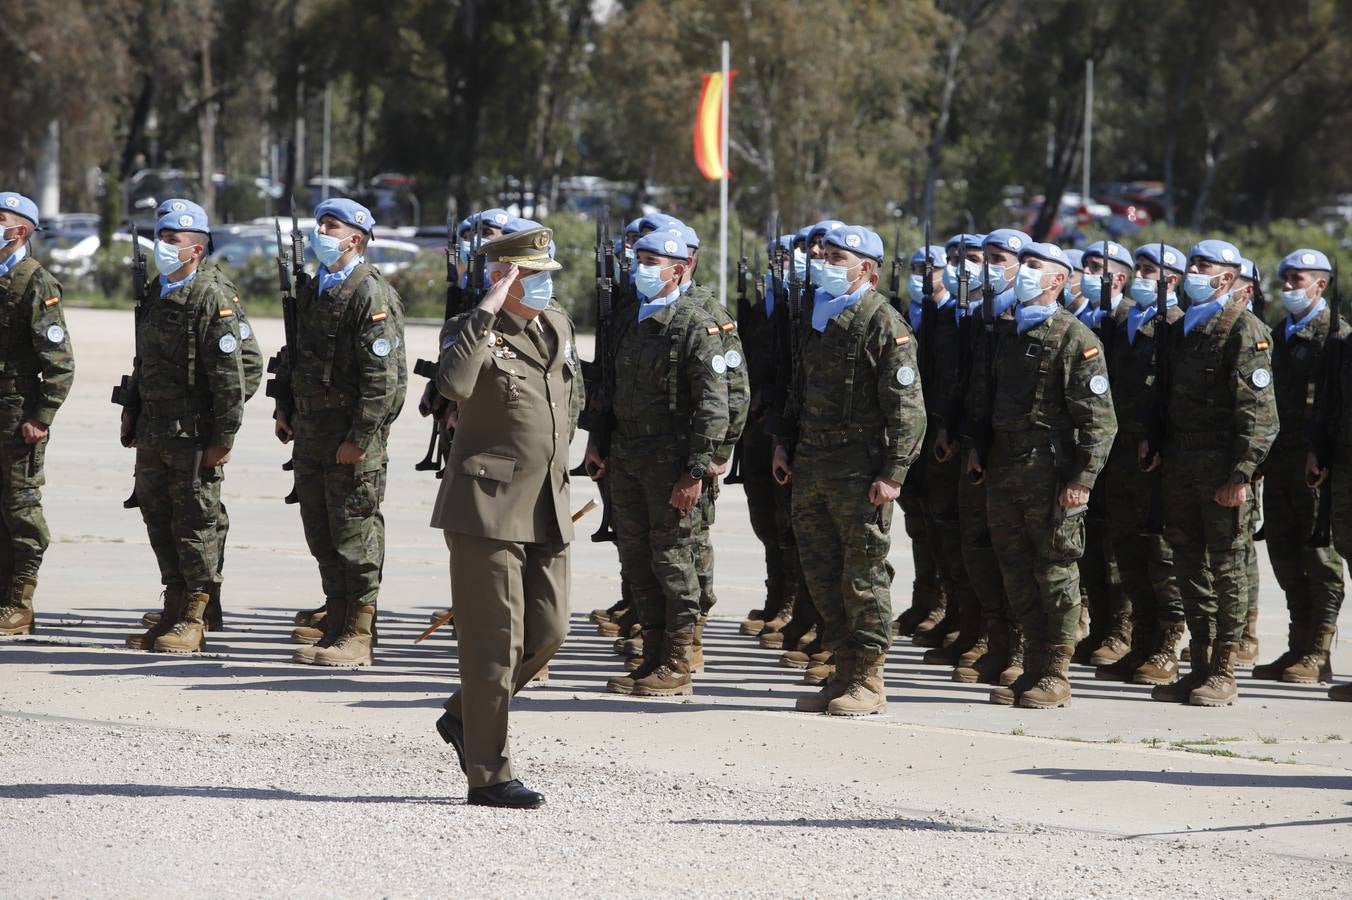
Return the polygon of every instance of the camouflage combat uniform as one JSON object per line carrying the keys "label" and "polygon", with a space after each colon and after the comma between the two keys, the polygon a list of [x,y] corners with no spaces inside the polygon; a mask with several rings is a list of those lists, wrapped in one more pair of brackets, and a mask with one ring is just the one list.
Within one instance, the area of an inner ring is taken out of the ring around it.
{"label": "camouflage combat uniform", "polygon": [[[295,483],[307,545],[317,562],[331,625],[325,636],[330,644],[345,620],[364,607],[376,607],[385,552],[384,518],[381,512],[388,462],[386,450],[390,427],[402,409],[407,387],[403,301],[375,267],[361,262],[341,283],[319,293],[317,276],[308,279],[297,295],[296,347],[287,349],[278,372],[280,407],[293,409]],[[336,463],[337,449],[347,440],[365,451],[365,458],[354,465]]]}
{"label": "camouflage combat uniform", "polygon": [[[1075,642],[1080,606],[1078,560],[1084,551],[1086,509],[1066,510],[1057,502],[1060,491],[1073,482],[1092,489],[1109,453],[1117,428],[1101,346],[1094,334],[1066,310],[1059,308],[1047,319],[1021,334],[1003,335],[997,348],[989,413],[993,441],[989,459],[986,496],[990,529],[1010,603],[1021,623],[1028,647],[1023,685],[1015,681],[1010,699],[1026,701],[1035,681],[1039,691],[1047,691],[1046,676],[1064,672]],[[979,371],[977,396],[985,397],[984,372]],[[998,688],[992,699],[1004,696]]]}
{"label": "camouflage combat uniform", "polygon": [[29,418],[49,427],[74,381],[74,358],[61,307],[61,285],[28,255],[17,262],[0,279],[0,634],[27,633],[31,628],[32,599],[38,571],[50,538],[41,506],[41,488],[45,482],[43,466],[46,442],[28,446],[20,437],[20,425]]}
{"label": "camouflage combat uniform", "polygon": [[151,283],[137,330],[136,360],[130,387],[139,412],[133,429],[137,443],[135,493],[165,589],[165,610],[147,635],[130,639],[129,645],[152,650],[156,640],[170,631],[185,613],[184,602],[199,594],[213,595],[219,589],[224,532],[220,496],[224,467],[205,468],[202,452],[212,446],[231,448],[243,420],[244,404],[256,391],[262,376],[261,355],[235,288],[217,267],[204,263],[187,283],[169,288],[161,278]]}

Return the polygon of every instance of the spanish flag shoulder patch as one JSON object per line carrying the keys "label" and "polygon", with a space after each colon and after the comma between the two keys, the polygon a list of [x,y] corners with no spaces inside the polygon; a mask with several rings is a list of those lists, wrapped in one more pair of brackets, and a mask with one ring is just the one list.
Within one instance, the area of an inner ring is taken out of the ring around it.
{"label": "spanish flag shoulder patch", "polygon": [[44,301],[44,307],[50,307],[55,305],[60,302],[60,296],[54,296],[49,298]]}
{"label": "spanish flag shoulder patch", "polygon": [[1083,351],[1082,355],[1083,359],[1088,360],[1094,358],[1099,355],[1100,351],[1098,347],[1089,347]]}
{"label": "spanish flag shoulder patch", "polygon": [[901,346],[909,343],[911,339],[908,335],[902,334],[904,335],[899,335],[894,339],[896,346]]}
{"label": "spanish flag shoulder patch", "polygon": [[728,321],[722,325],[722,331],[730,331],[735,330],[736,326],[735,322]]}
{"label": "spanish flag shoulder patch", "polygon": [[718,325],[710,325],[706,327],[707,334],[712,335],[718,334],[720,330]]}
{"label": "spanish flag shoulder patch", "polygon": [[1269,349],[1269,342],[1265,340],[1260,340],[1256,343],[1255,347],[1257,351],[1265,351]]}
{"label": "spanish flag shoulder patch", "polygon": [[382,321],[386,319],[388,314],[384,311],[372,313],[371,318],[371,322],[378,322]]}
{"label": "spanish flag shoulder patch", "polygon": [[218,316],[221,318],[233,317],[235,314],[234,310],[228,307],[226,307],[219,309]]}

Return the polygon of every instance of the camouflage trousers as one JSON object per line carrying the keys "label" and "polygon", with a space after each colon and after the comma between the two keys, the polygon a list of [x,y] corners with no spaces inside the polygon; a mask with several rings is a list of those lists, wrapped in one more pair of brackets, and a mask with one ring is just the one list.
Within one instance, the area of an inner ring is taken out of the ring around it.
{"label": "camouflage trousers", "polygon": [[890,574],[885,560],[891,543],[892,503],[875,506],[868,501],[869,478],[802,478],[803,467],[800,463],[792,494],[793,521],[805,584],[822,621],[822,643],[828,649],[858,649],[868,653],[884,653],[891,644],[891,621]]}
{"label": "camouflage trousers", "polygon": [[800,583],[797,547],[793,532],[791,504],[791,486],[780,486],[771,475],[772,441],[764,429],[763,419],[749,423],[744,435],[741,471],[752,529],[764,549],[767,597],[772,598],[798,593]]}
{"label": "camouflage trousers", "polygon": [[1163,536],[1145,534],[1150,507],[1154,475],[1140,472],[1137,456],[1137,440],[1120,436],[1099,479],[1105,490],[1104,496],[1107,518],[1107,545],[1113,549],[1124,606],[1129,606],[1134,629],[1148,634],[1161,625],[1181,622],[1185,619],[1182,600],[1174,574],[1173,553]]}
{"label": "camouflage trousers", "polygon": [[929,498],[932,487],[929,480],[929,458],[925,453],[929,446],[928,440],[922,447],[922,455],[910,469],[897,502],[901,506],[904,530],[910,543],[914,575],[916,584],[936,585],[945,584],[942,574],[929,506]]}
{"label": "camouflage trousers", "polygon": [[1352,460],[1352,448],[1339,446],[1337,460],[1338,466],[1331,470],[1329,480],[1323,485],[1322,490],[1332,490],[1331,513],[1332,544],[1342,559],[1352,559],[1352,465],[1348,465],[1344,460]]}
{"label": "camouflage trousers", "polygon": [[1248,569],[1251,561],[1248,546],[1253,530],[1253,502],[1226,509],[1215,502],[1214,496],[1230,469],[1228,453],[1176,449],[1166,455],[1164,503],[1166,538],[1174,553],[1175,575],[1183,601],[1188,628],[1194,639],[1236,643],[1241,639],[1250,598]]}
{"label": "camouflage trousers", "polygon": [[383,445],[370,449],[365,460],[355,465],[341,465],[334,461],[337,441],[308,450],[298,445],[293,456],[295,481],[304,533],[308,547],[318,565],[322,587],[326,600],[344,600],[361,605],[377,605],[385,552],[385,523],[380,509],[384,495],[388,462]]}
{"label": "camouflage trousers", "polygon": [[622,577],[630,587],[634,608],[642,628],[677,633],[692,631],[700,616],[701,594],[699,577],[701,548],[698,532],[703,516],[700,503],[684,514],[670,505],[671,492],[685,465],[684,449],[668,444],[660,450],[645,441],[628,444],[616,438],[610,455],[606,478],[611,482],[612,522],[616,535]]}
{"label": "camouflage trousers", "polygon": [[1079,560],[1084,551],[1085,514],[1067,516],[1056,500],[1063,485],[1056,462],[1063,455],[1052,452],[1049,432],[1037,435],[1038,446],[1019,445],[1002,434],[997,436],[987,472],[987,509],[991,536],[1012,611],[1022,625],[1027,639],[1058,645],[1074,645],[1079,615]]}
{"label": "camouflage trousers", "polygon": [[964,447],[959,453],[959,474],[957,488],[958,520],[960,547],[964,570],[980,602],[983,618],[1012,624],[1018,622],[1006,594],[1003,576],[993,543],[988,521],[987,498],[988,488],[986,483],[976,484],[963,472],[968,448]]}
{"label": "camouflage trousers", "polygon": [[924,469],[927,483],[925,506],[933,555],[938,567],[940,579],[946,588],[950,604],[956,603],[958,610],[970,609],[974,611],[982,609],[982,603],[968,574],[964,558],[959,503],[960,489],[959,480],[971,481],[962,476],[960,469],[961,452],[946,463],[939,463],[933,456],[934,439],[939,430],[933,423],[927,431],[927,438],[922,451],[926,460]]}
{"label": "camouflage trousers", "polygon": [[45,551],[51,541],[41,506],[41,488],[45,482],[43,469],[46,444],[42,442],[32,446],[20,443],[0,443],[0,591],[10,579],[17,577],[36,577]]}
{"label": "camouflage trousers", "polygon": [[202,469],[200,450],[189,441],[181,441],[164,448],[138,448],[136,456],[135,493],[151,546],[158,564],[163,585],[182,589],[189,594],[206,592],[219,578],[221,559],[220,492],[223,479],[222,467]]}
{"label": "camouflage trousers", "polygon": [[697,545],[697,574],[700,591],[700,616],[707,616],[717,600],[714,590],[713,578],[714,570],[714,550],[711,538],[711,529],[715,520],[715,506],[720,490],[719,479],[710,477],[705,479],[702,493],[694,511],[696,515],[695,534]]}
{"label": "camouflage trousers", "polygon": [[1263,510],[1265,541],[1274,576],[1285,595],[1290,624],[1312,627],[1336,625],[1344,594],[1343,560],[1335,547],[1312,548],[1310,541],[1318,509],[1320,489],[1308,487],[1304,473],[1306,454],[1304,448],[1298,446],[1287,449],[1275,449],[1263,465]]}

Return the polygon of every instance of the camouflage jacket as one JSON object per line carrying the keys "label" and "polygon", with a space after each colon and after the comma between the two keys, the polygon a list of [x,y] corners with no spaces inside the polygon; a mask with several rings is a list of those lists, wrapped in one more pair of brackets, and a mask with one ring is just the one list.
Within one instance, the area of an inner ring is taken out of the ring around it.
{"label": "camouflage jacket", "polygon": [[1072,314],[1058,307],[1051,317],[1022,333],[1003,334],[999,341],[993,370],[994,380],[990,419],[996,447],[1017,453],[1050,432],[1068,437],[1073,458],[1057,462],[1066,483],[1075,482],[1092,488],[1110,452],[1117,426],[1102,347],[1097,337]]}
{"label": "camouflage jacket", "polygon": [[1246,307],[1246,300],[1235,298],[1205,323],[1184,336],[1182,327],[1171,329],[1168,351],[1169,376],[1168,435],[1165,458],[1175,452],[1191,453],[1210,451],[1218,455],[1217,469],[1218,483],[1234,472],[1251,479],[1267,454],[1278,431],[1277,408],[1271,373],[1271,332]]}
{"label": "camouflage jacket", "polygon": [[[1145,426],[1154,408],[1155,398],[1154,388],[1156,367],[1155,353],[1156,346],[1157,312],[1137,330],[1134,343],[1129,341],[1127,328],[1124,324],[1114,332],[1112,346],[1105,348],[1113,404],[1119,427],[1117,443],[1130,449],[1131,457],[1135,459],[1138,443],[1146,437]],[[1176,304],[1167,308],[1167,320],[1171,327],[1181,327],[1178,323],[1184,315]]]}
{"label": "camouflage jacket", "polygon": [[[749,413],[750,387],[746,357],[736,321],[728,315],[726,308],[719,302],[716,294],[705,285],[695,285],[690,288],[686,295],[698,302],[720,327],[723,345],[722,360],[728,398],[728,429],[722,444],[715,452],[714,459],[729,461],[746,425]],[[715,359],[715,369],[720,367]]]}
{"label": "camouflage jacket", "polygon": [[1332,312],[1326,307],[1306,327],[1286,338],[1285,321],[1279,323],[1272,345],[1272,373],[1279,428],[1272,450],[1303,450],[1308,447],[1307,436],[1313,424],[1313,403],[1323,351],[1329,337]]}
{"label": "camouflage jacket", "polygon": [[142,305],[136,333],[136,360],[130,385],[140,408],[134,431],[141,447],[163,447],[181,439],[192,439],[197,445],[231,447],[243,420],[244,404],[257,391],[263,372],[262,356],[232,282],[213,264],[203,264],[192,280],[162,296],[162,281],[155,278]]}
{"label": "camouflage jacket", "polygon": [[823,333],[809,327],[805,332],[798,382],[787,401],[783,424],[775,437],[787,448],[794,448],[795,467],[808,477],[886,479],[900,483],[918,457],[927,426],[914,337],[900,314],[876,290],[869,290],[855,303],[828,321]]}
{"label": "camouflage jacket", "polygon": [[58,410],[68,395],[74,380],[74,356],[61,305],[62,288],[56,279],[29,256],[17,263],[0,280],[0,441],[15,437],[22,422],[30,418],[46,426],[51,425]]}
{"label": "camouflage jacket", "polygon": [[719,364],[724,352],[722,329],[696,300],[687,295],[638,322],[639,307],[630,303],[613,320],[614,385],[602,404],[612,420],[615,439],[632,442],[659,439],[662,444],[675,444],[687,467],[707,468],[723,446],[728,433],[729,417],[726,363]]}
{"label": "camouflage jacket", "polygon": [[311,441],[326,445],[347,440],[367,452],[383,447],[389,428],[402,409],[407,387],[403,305],[400,297],[374,266],[362,263],[338,286],[319,295],[317,279],[310,277],[296,293],[296,346],[280,356],[278,369],[279,407],[293,406],[295,413],[292,423],[299,446]]}

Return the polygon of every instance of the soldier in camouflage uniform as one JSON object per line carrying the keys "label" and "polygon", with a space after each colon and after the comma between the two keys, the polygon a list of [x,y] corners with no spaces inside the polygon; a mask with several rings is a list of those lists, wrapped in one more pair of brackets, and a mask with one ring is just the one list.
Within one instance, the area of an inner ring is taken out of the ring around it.
{"label": "soldier in camouflage uniform", "polygon": [[1178,673],[1178,648],[1185,631],[1183,604],[1173,572],[1173,553],[1161,534],[1146,534],[1154,477],[1141,472],[1137,455],[1139,444],[1145,437],[1144,424],[1155,400],[1155,342],[1158,310],[1157,291],[1160,277],[1166,279],[1166,320],[1171,326],[1183,317],[1177,301],[1178,286],[1187,262],[1180,249],[1155,243],[1136,249],[1136,273],[1128,292],[1132,301],[1124,327],[1114,330],[1112,344],[1106,351],[1113,401],[1120,427],[1100,483],[1103,487],[1108,526],[1108,544],[1113,548],[1121,581],[1122,607],[1131,611],[1130,650],[1115,662],[1101,664],[1095,673],[1098,679],[1156,685],[1172,682]]}
{"label": "soldier in camouflage uniform", "polygon": [[1273,385],[1280,428],[1264,467],[1263,507],[1267,548],[1273,571],[1286,597],[1289,620],[1288,649],[1271,663],[1254,667],[1253,677],[1296,683],[1327,681],[1331,674],[1329,656],[1344,592],[1342,559],[1334,547],[1312,547],[1310,540],[1319,503],[1320,489],[1308,486],[1304,472],[1309,433],[1313,422],[1313,399],[1324,347],[1329,338],[1332,311],[1323,296],[1333,269],[1325,253],[1303,248],[1284,257],[1277,271],[1283,283],[1282,302],[1288,314],[1274,334],[1272,355]]}
{"label": "soldier in camouflage uniform", "polygon": [[0,636],[33,633],[33,600],[39,568],[50,538],[41,506],[41,487],[45,483],[43,463],[50,427],[74,380],[74,358],[61,307],[61,286],[29,253],[28,241],[39,224],[39,212],[33,200],[14,192],[0,192]]}
{"label": "soldier in camouflage uniform", "polygon": [[127,638],[128,648],[165,652],[195,652],[204,648],[207,606],[220,587],[222,526],[219,522],[223,476],[247,400],[256,391],[262,375],[261,357],[234,288],[214,266],[203,266],[211,227],[202,208],[185,202],[183,210],[170,210],[157,221],[154,254],[160,276],[150,287],[137,325],[135,362],[122,422],[122,442],[137,449],[135,494],[164,585],[163,608],[146,633]]}
{"label": "soldier in camouflage uniform", "polygon": [[[1192,248],[1184,287],[1191,301],[1180,328],[1171,330],[1168,348],[1163,346],[1169,371],[1167,439],[1163,456],[1169,489],[1164,492],[1166,537],[1174,551],[1175,568],[1190,631],[1191,672],[1176,683],[1154,687],[1152,699],[1206,706],[1230,705],[1237,697],[1234,669],[1248,604],[1245,542],[1254,525],[1250,484],[1277,434],[1277,406],[1272,388],[1270,332],[1232,292],[1239,270],[1239,252],[1231,243],[1207,239]],[[1149,449],[1143,441],[1139,453],[1149,470],[1161,461],[1145,458]]]}
{"label": "soldier in camouflage uniform", "polygon": [[364,255],[375,222],[369,210],[349,199],[330,199],[315,208],[316,226],[309,238],[321,268],[297,290],[296,347],[290,347],[277,374],[276,434],[283,443],[295,439],[293,455],[302,522],[310,551],[318,563],[325,599],[324,636],[314,645],[296,648],[294,661],[327,666],[370,665],[376,610],[384,558],[384,519],[381,513],[388,463],[386,451],[390,427],[403,407],[407,385],[402,299]]}
{"label": "soldier in camouflage uniform", "polygon": [[[1021,623],[1026,643],[1024,673],[1010,685],[998,687],[990,694],[993,703],[1031,708],[1057,708],[1070,702],[1068,671],[1079,621],[1079,558],[1084,551],[1085,517],[1090,493],[1107,457],[1117,428],[1101,344],[1086,327],[1057,303],[1072,266],[1055,244],[1030,243],[1022,249],[1014,289],[1019,303],[1015,315],[1015,333],[1001,335],[991,372],[978,371],[976,396],[990,398],[978,412],[989,420],[992,439],[988,476],[976,451],[969,456],[968,471],[987,480],[988,519],[1010,602]],[[993,391],[984,381],[993,377]]]}
{"label": "soldier in camouflage uniform", "polygon": [[864,715],[885,711],[884,660],[891,641],[890,577],[886,567],[893,506],[924,439],[925,411],[913,337],[904,320],[875,289],[884,252],[882,241],[873,231],[857,225],[830,230],[825,239],[826,257],[808,328],[804,330],[797,382],[787,406],[774,457],[775,477],[782,483],[794,478],[793,514],[804,578],[822,621],[823,646],[834,653],[835,668],[818,694],[798,699],[796,709],[840,715]]}
{"label": "soldier in camouflage uniform", "polygon": [[586,462],[594,480],[607,476],[611,482],[612,515],[624,579],[629,583],[643,638],[644,659],[636,670],[607,682],[610,692],[651,696],[692,694],[691,666],[695,634],[700,615],[698,503],[728,430],[728,395],[722,330],[696,300],[678,290],[690,260],[684,240],[658,229],[641,237],[634,245],[639,265],[633,280],[641,302],[614,320],[614,373],[600,407],[612,422],[611,453],[603,459],[593,442],[589,442]]}

